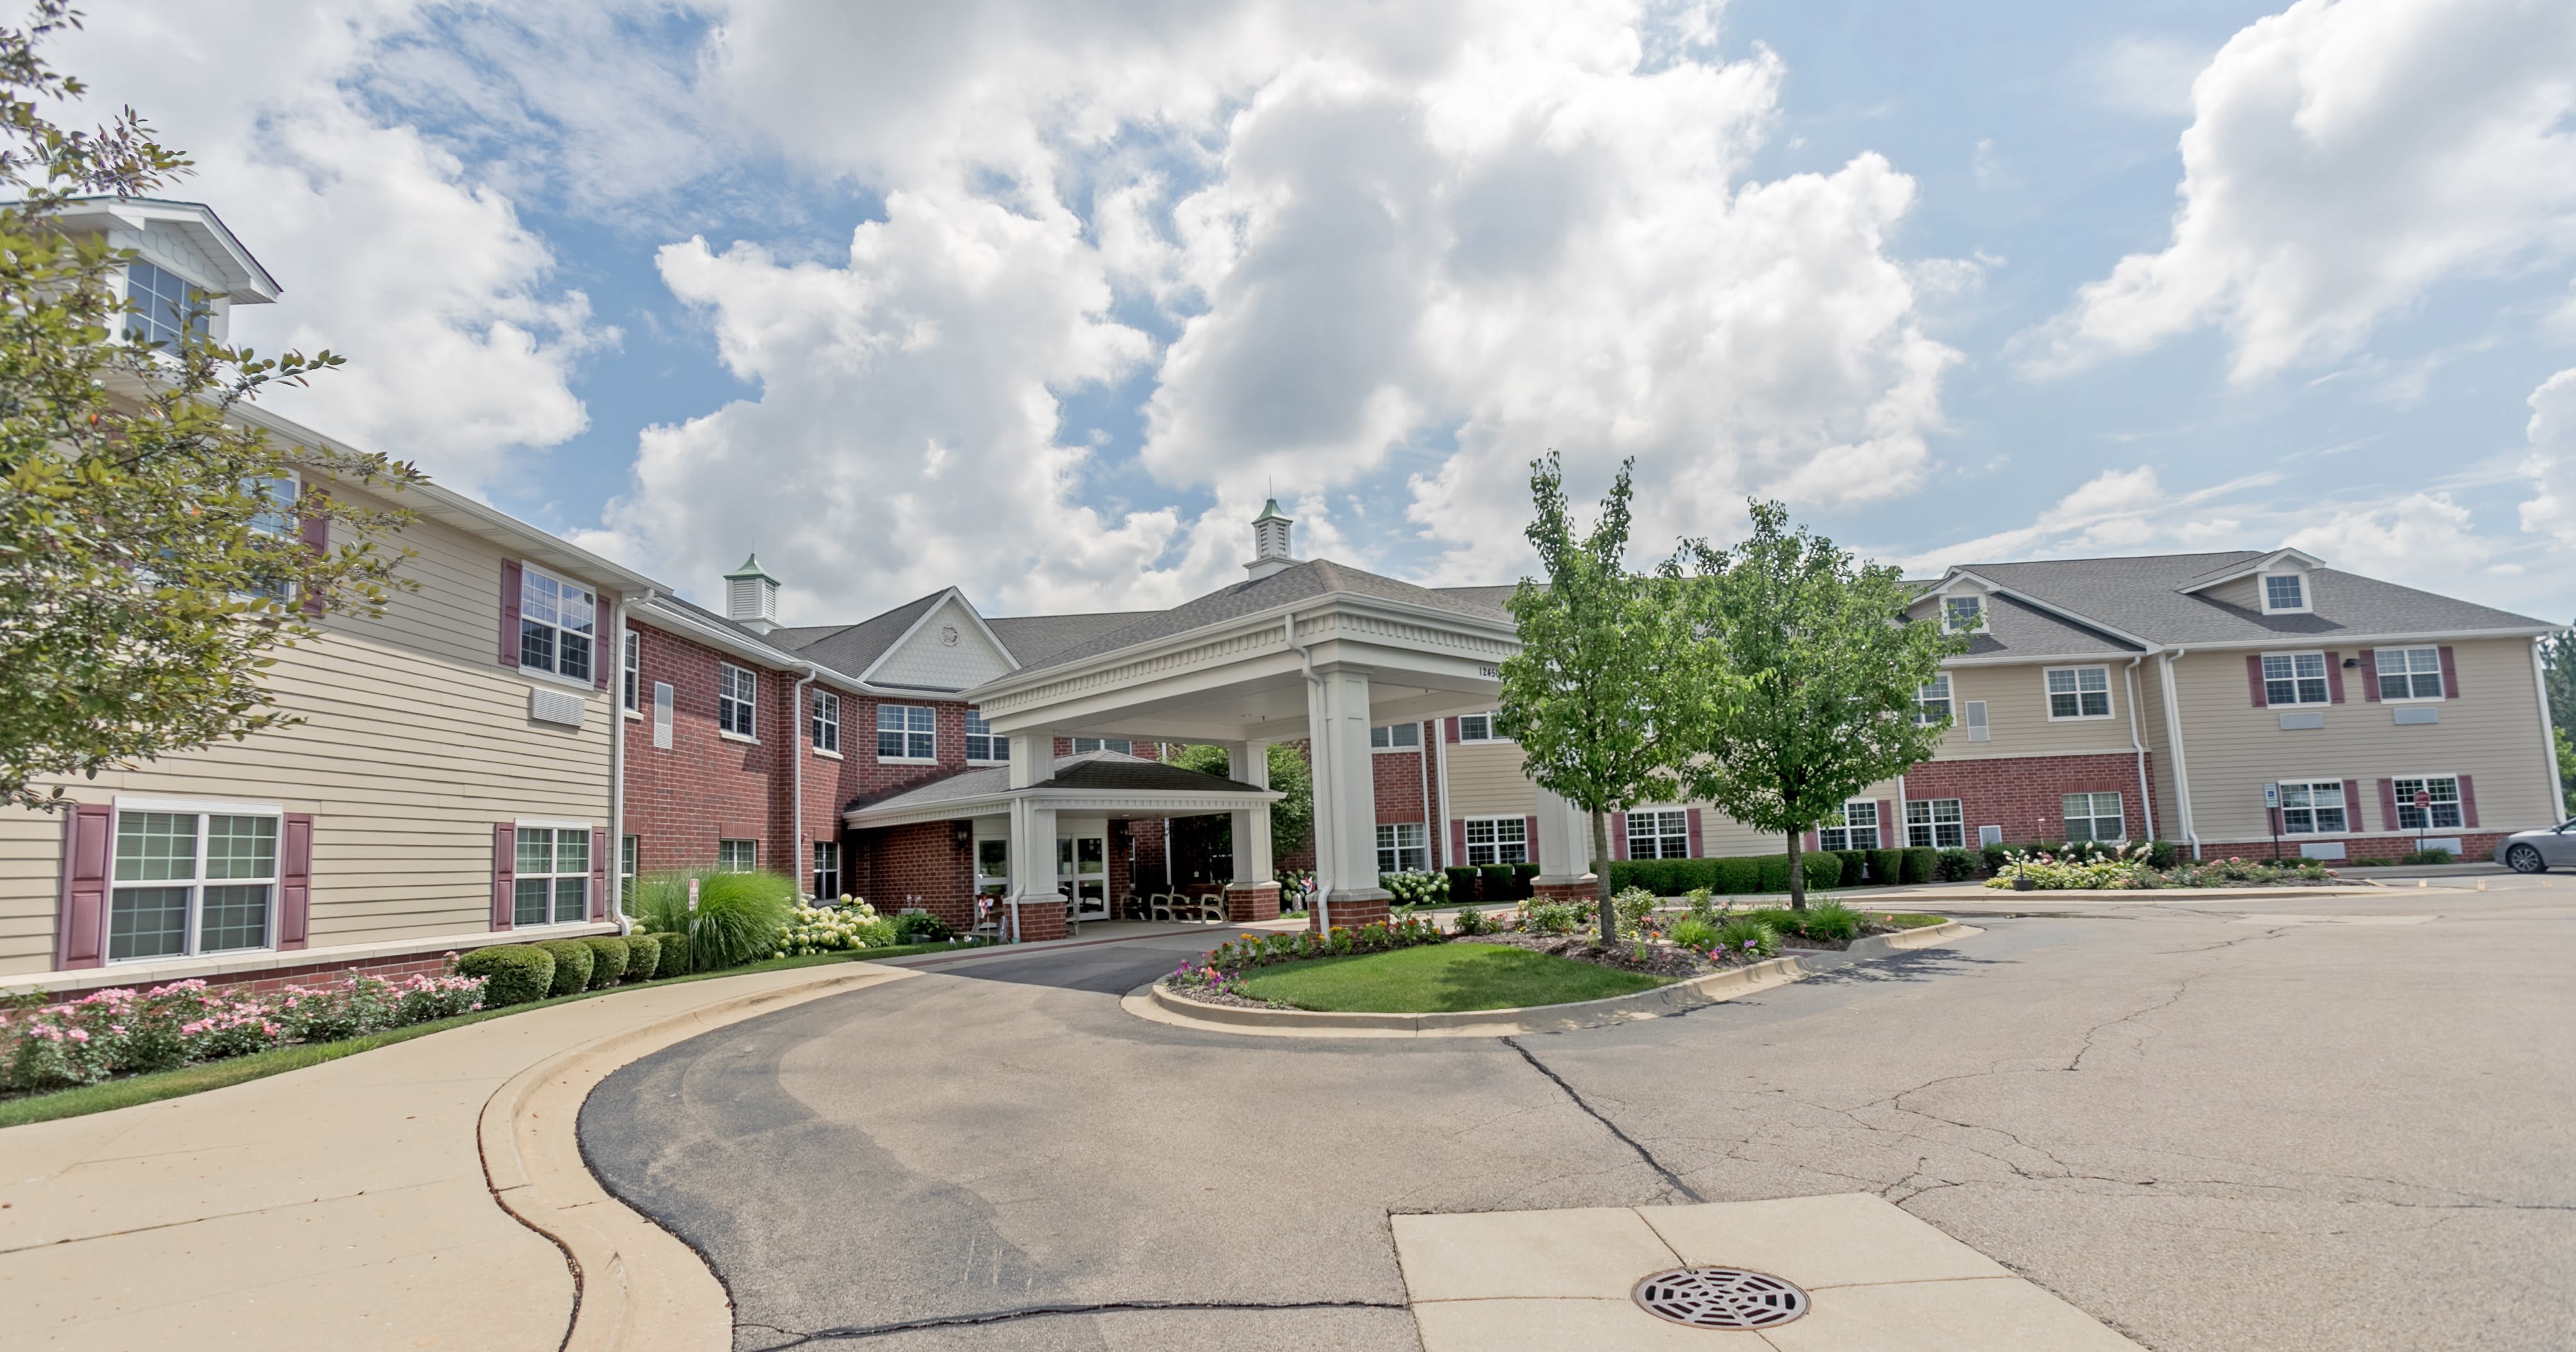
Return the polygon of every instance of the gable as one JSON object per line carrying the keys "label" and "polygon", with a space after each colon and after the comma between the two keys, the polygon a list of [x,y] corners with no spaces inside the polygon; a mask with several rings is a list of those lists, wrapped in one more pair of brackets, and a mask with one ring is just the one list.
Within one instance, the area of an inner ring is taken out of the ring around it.
{"label": "gable", "polygon": [[1006,675],[1013,667],[1008,657],[994,644],[972,612],[952,594],[929,613],[866,674],[871,683],[901,687],[948,690],[965,689]]}

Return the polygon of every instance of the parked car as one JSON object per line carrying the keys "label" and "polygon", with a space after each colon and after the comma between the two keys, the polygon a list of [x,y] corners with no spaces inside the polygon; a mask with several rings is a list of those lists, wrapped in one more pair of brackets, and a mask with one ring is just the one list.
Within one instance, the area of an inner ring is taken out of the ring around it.
{"label": "parked car", "polygon": [[2494,856],[2497,862],[2521,873],[2540,873],[2555,865],[2576,866],[2576,817],[2553,828],[2539,828],[2510,835],[2499,841]]}

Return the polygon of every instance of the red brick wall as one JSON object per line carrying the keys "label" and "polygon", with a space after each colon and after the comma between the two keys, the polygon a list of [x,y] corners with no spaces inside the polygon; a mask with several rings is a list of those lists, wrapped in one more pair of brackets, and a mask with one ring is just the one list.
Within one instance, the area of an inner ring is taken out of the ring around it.
{"label": "red brick wall", "polygon": [[2131,753],[2097,755],[1987,758],[1937,761],[1915,766],[1905,774],[1908,801],[1954,798],[1962,800],[1966,844],[1975,848],[1979,826],[2001,825],[2005,844],[2063,841],[2062,794],[2077,792],[2120,792],[2129,838],[2144,841],[2150,834],[2139,792],[2138,759]]}
{"label": "red brick wall", "polygon": [[399,982],[413,975],[445,975],[448,970],[448,954],[433,953],[345,962],[294,966],[204,978],[208,986],[253,994],[275,993],[289,986],[320,986],[344,981],[354,975],[362,974]]}
{"label": "red brick wall", "polygon": [[1432,820],[1425,812],[1426,779],[1424,773],[1424,757],[1417,751],[1374,751],[1372,758],[1376,821],[1380,823],[1405,823]]}
{"label": "red brick wall", "polygon": [[955,823],[943,821],[886,828],[854,833],[852,853],[858,862],[858,894],[871,901],[880,915],[889,916],[917,905],[960,931],[972,924],[972,847],[957,845]]}

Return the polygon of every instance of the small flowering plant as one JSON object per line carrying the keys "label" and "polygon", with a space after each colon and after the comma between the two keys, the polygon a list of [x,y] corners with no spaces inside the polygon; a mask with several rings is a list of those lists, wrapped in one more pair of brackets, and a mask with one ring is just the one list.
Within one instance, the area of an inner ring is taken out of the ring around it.
{"label": "small flowering plant", "polygon": [[217,1060],[293,1043],[330,1041],[480,1009],[484,977],[415,975],[399,983],[360,974],[343,983],[253,994],[189,979],[145,990],[111,986],[56,1003],[33,1004],[0,1014],[0,1090],[39,1091],[99,1082],[114,1075],[161,1070],[191,1062]]}
{"label": "small flowering plant", "polygon": [[782,928],[773,957],[794,956],[891,946],[899,942],[896,923],[879,917],[874,907],[864,900],[844,896],[835,904],[800,904],[791,911],[787,924]]}
{"label": "small flowering plant", "polygon": [[1406,917],[1396,921],[1357,927],[1335,926],[1328,936],[1306,931],[1268,935],[1248,933],[1221,944],[1207,954],[1203,962],[1210,968],[1235,973],[1255,967],[1310,958],[1385,951],[1445,941],[1449,937],[1434,920],[1425,917]]}

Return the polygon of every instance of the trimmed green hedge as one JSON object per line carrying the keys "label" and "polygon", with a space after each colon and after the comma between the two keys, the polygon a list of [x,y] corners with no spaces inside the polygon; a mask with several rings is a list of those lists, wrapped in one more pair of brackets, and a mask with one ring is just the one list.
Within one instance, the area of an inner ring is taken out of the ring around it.
{"label": "trimmed green hedge", "polygon": [[1900,870],[1900,880],[1907,884],[1921,884],[1936,881],[1940,851],[1933,847],[1906,847],[1902,852],[1903,858]]}
{"label": "trimmed green hedge", "polygon": [[592,951],[594,964],[588,984],[588,989],[600,989],[615,984],[623,978],[629,962],[629,948],[626,940],[616,936],[595,936],[582,940]]}
{"label": "trimmed green hedge", "polygon": [[627,959],[624,979],[628,981],[642,981],[652,979],[659,974],[660,958],[660,941],[658,936],[640,931],[626,935]]}
{"label": "trimmed green hedge", "polygon": [[[1677,896],[1703,886],[1722,894],[1777,893],[1788,889],[1788,861],[1785,853],[1775,855],[1671,860],[1628,860],[1610,864],[1613,890],[1641,887],[1659,896]],[[1828,852],[1803,853],[1806,882],[1810,888],[1832,888],[1843,884],[1845,864],[1838,855]]]}
{"label": "trimmed green hedge", "polygon": [[564,939],[543,942],[535,946],[551,955],[554,961],[553,979],[549,991],[550,995],[568,995],[587,990],[596,959],[588,944],[578,939]]}
{"label": "trimmed green hedge", "polygon": [[488,979],[482,999],[489,1009],[546,998],[554,980],[555,960],[551,954],[536,946],[511,944],[469,950],[458,959],[458,974]]}

